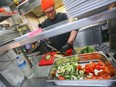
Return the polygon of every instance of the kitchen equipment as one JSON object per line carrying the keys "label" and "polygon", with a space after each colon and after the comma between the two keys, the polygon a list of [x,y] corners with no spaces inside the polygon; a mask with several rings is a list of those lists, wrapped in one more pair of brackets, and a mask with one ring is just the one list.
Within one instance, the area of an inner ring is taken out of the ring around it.
{"label": "kitchen equipment", "polygon": [[97,44],[95,48],[97,51],[101,51],[105,53],[106,54],[108,54],[110,51],[110,49],[108,45],[103,43],[99,44]]}

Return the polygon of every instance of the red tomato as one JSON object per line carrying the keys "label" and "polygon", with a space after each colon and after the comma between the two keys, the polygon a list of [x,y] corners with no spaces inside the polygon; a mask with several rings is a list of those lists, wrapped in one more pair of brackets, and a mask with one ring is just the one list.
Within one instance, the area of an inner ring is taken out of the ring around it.
{"label": "red tomato", "polygon": [[86,74],[89,74],[90,71],[89,70],[85,70]]}
{"label": "red tomato", "polygon": [[85,69],[89,69],[89,67],[85,67]]}
{"label": "red tomato", "polygon": [[61,76],[59,76],[59,80],[65,80],[65,78]]}
{"label": "red tomato", "polygon": [[106,71],[102,71],[98,73],[99,76],[103,75],[107,73]]}
{"label": "red tomato", "polygon": [[0,13],[5,12],[5,9],[4,8],[0,8]]}
{"label": "red tomato", "polygon": [[95,69],[96,63],[92,62],[91,64],[94,69]]}
{"label": "red tomato", "polygon": [[97,64],[95,62],[91,62],[92,66],[93,65]]}
{"label": "red tomato", "polygon": [[101,76],[103,77],[101,78],[106,79],[110,79],[110,75],[107,73]]}
{"label": "red tomato", "polygon": [[94,73],[94,69],[90,69],[90,73]]}
{"label": "red tomato", "polygon": [[79,66],[78,64],[77,69],[81,70],[82,69],[80,65]]}
{"label": "red tomato", "polygon": [[91,79],[97,79],[97,76],[92,76]]}
{"label": "red tomato", "polygon": [[103,66],[103,63],[99,61],[98,64],[98,65]]}
{"label": "red tomato", "polygon": [[90,73],[94,73],[94,68],[92,64],[96,65],[94,64],[96,63],[92,63],[90,64],[86,64],[85,66],[85,70],[87,74]]}
{"label": "red tomato", "polygon": [[98,65],[98,64],[94,67],[99,70],[102,68]]}
{"label": "red tomato", "polygon": [[90,65],[91,64],[86,64],[85,67],[89,67]]}
{"label": "red tomato", "polygon": [[97,80],[98,79],[102,80],[103,78],[101,76],[97,76]]}

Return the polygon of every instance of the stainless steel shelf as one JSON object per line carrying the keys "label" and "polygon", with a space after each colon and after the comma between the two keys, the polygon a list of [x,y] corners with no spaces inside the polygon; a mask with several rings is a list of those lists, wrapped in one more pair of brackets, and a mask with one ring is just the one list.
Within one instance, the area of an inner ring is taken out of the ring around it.
{"label": "stainless steel shelf", "polygon": [[16,14],[8,13],[0,13],[0,22],[4,21],[5,20],[14,15]]}
{"label": "stainless steel shelf", "polygon": [[0,46],[1,46],[10,42],[14,40],[14,38],[19,37],[20,36],[18,32],[19,31],[7,30],[1,30],[0,33]]}
{"label": "stainless steel shelf", "polygon": [[0,35],[6,34],[8,33],[15,32],[12,30],[0,30]]}
{"label": "stainless steel shelf", "polygon": [[11,14],[5,13],[0,13],[0,16],[4,17],[5,16],[13,16]]}
{"label": "stainless steel shelf", "polygon": [[1,22],[7,19],[13,15],[10,14],[0,13],[0,22]]}
{"label": "stainless steel shelf", "polygon": [[77,21],[66,23],[60,26],[57,26],[48,30],[46,28],[46,31],[42,32],[44,33],[41,33],[38,35],[24,39],[16,42],[13,42],[9,44],[5,45],[1,47],[0,46],[0,51],[3,51],[18,47],[26,44],[34,42],[38,40],[40,40],[51,37],[61,34],[74,30],[76,30],[86,26],[90,26],[89,25],[104,21],[112,18],[116,17],[116,8],[113,8],[115,9],[105,11],[103,12],[89,17],[81,19]]}

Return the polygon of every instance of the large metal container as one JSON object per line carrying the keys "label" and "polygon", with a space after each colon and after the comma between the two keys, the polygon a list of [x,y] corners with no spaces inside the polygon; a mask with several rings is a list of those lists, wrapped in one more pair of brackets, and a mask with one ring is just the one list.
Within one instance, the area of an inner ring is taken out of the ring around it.
{"label": "large metal container", "polygon": [[[107,68],[110,74],[110,79],[104,80],[106,79],[102,80],[104,79],[100,80],[92,80],[94,79],[90,80],[84,80],[86,79],[82,80],[59,80],[55,79],[49,74],[47,82],[53,82],[57,85],[61,85],[76,86],[102,86],[107,87],[105,86],[110,86],[115,83],[116,83],[116,64],[115,66],[116,62],[115,64],[111,59],[109,60],[102,52],[100,53],[96,52],[96,53],[83,54],[79,55],[79,61],[78,59],[79,62],[84,64],[91,61],[99,61],[103,62],[103,63]],[[60,59],[56,61],[53,66],[54,68],[54,66],[59,60],[63,60],[61,59]],[[52,71],[52,68],[51,69]]]}

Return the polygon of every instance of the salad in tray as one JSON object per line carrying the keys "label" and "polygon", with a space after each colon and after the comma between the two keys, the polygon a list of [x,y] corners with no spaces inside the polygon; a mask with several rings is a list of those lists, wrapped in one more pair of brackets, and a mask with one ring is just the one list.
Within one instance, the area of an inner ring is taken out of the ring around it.
{"label": "salad in tray", "polygon": [[90,61],[85,63],[81,63],[81,61],[79,61],[79,57],[75,56],[71,56],[67,58],[63,58],[58,60],[54,63],[54,65],[51,70],[50,74],[50,78],[56,80],[75,80],[80,79],[78,80],[87,79],[110,79],[110,72],[109,74],[107,67],[102,63],[104,62],[98,61]]}
{"label": "salad in tray", "polygon": [[69,63],[64,63],[59,65],[56,71],[56,77],[60,79],[60,80],[64,80],[67,79],[69,80],[76,79],[74,80],[79,79],[84,79],[85,78],[85,74],[83,70],[80,70],[77,68],[78,64],[77,62],[71,62],[73,63],[67,62]]}

